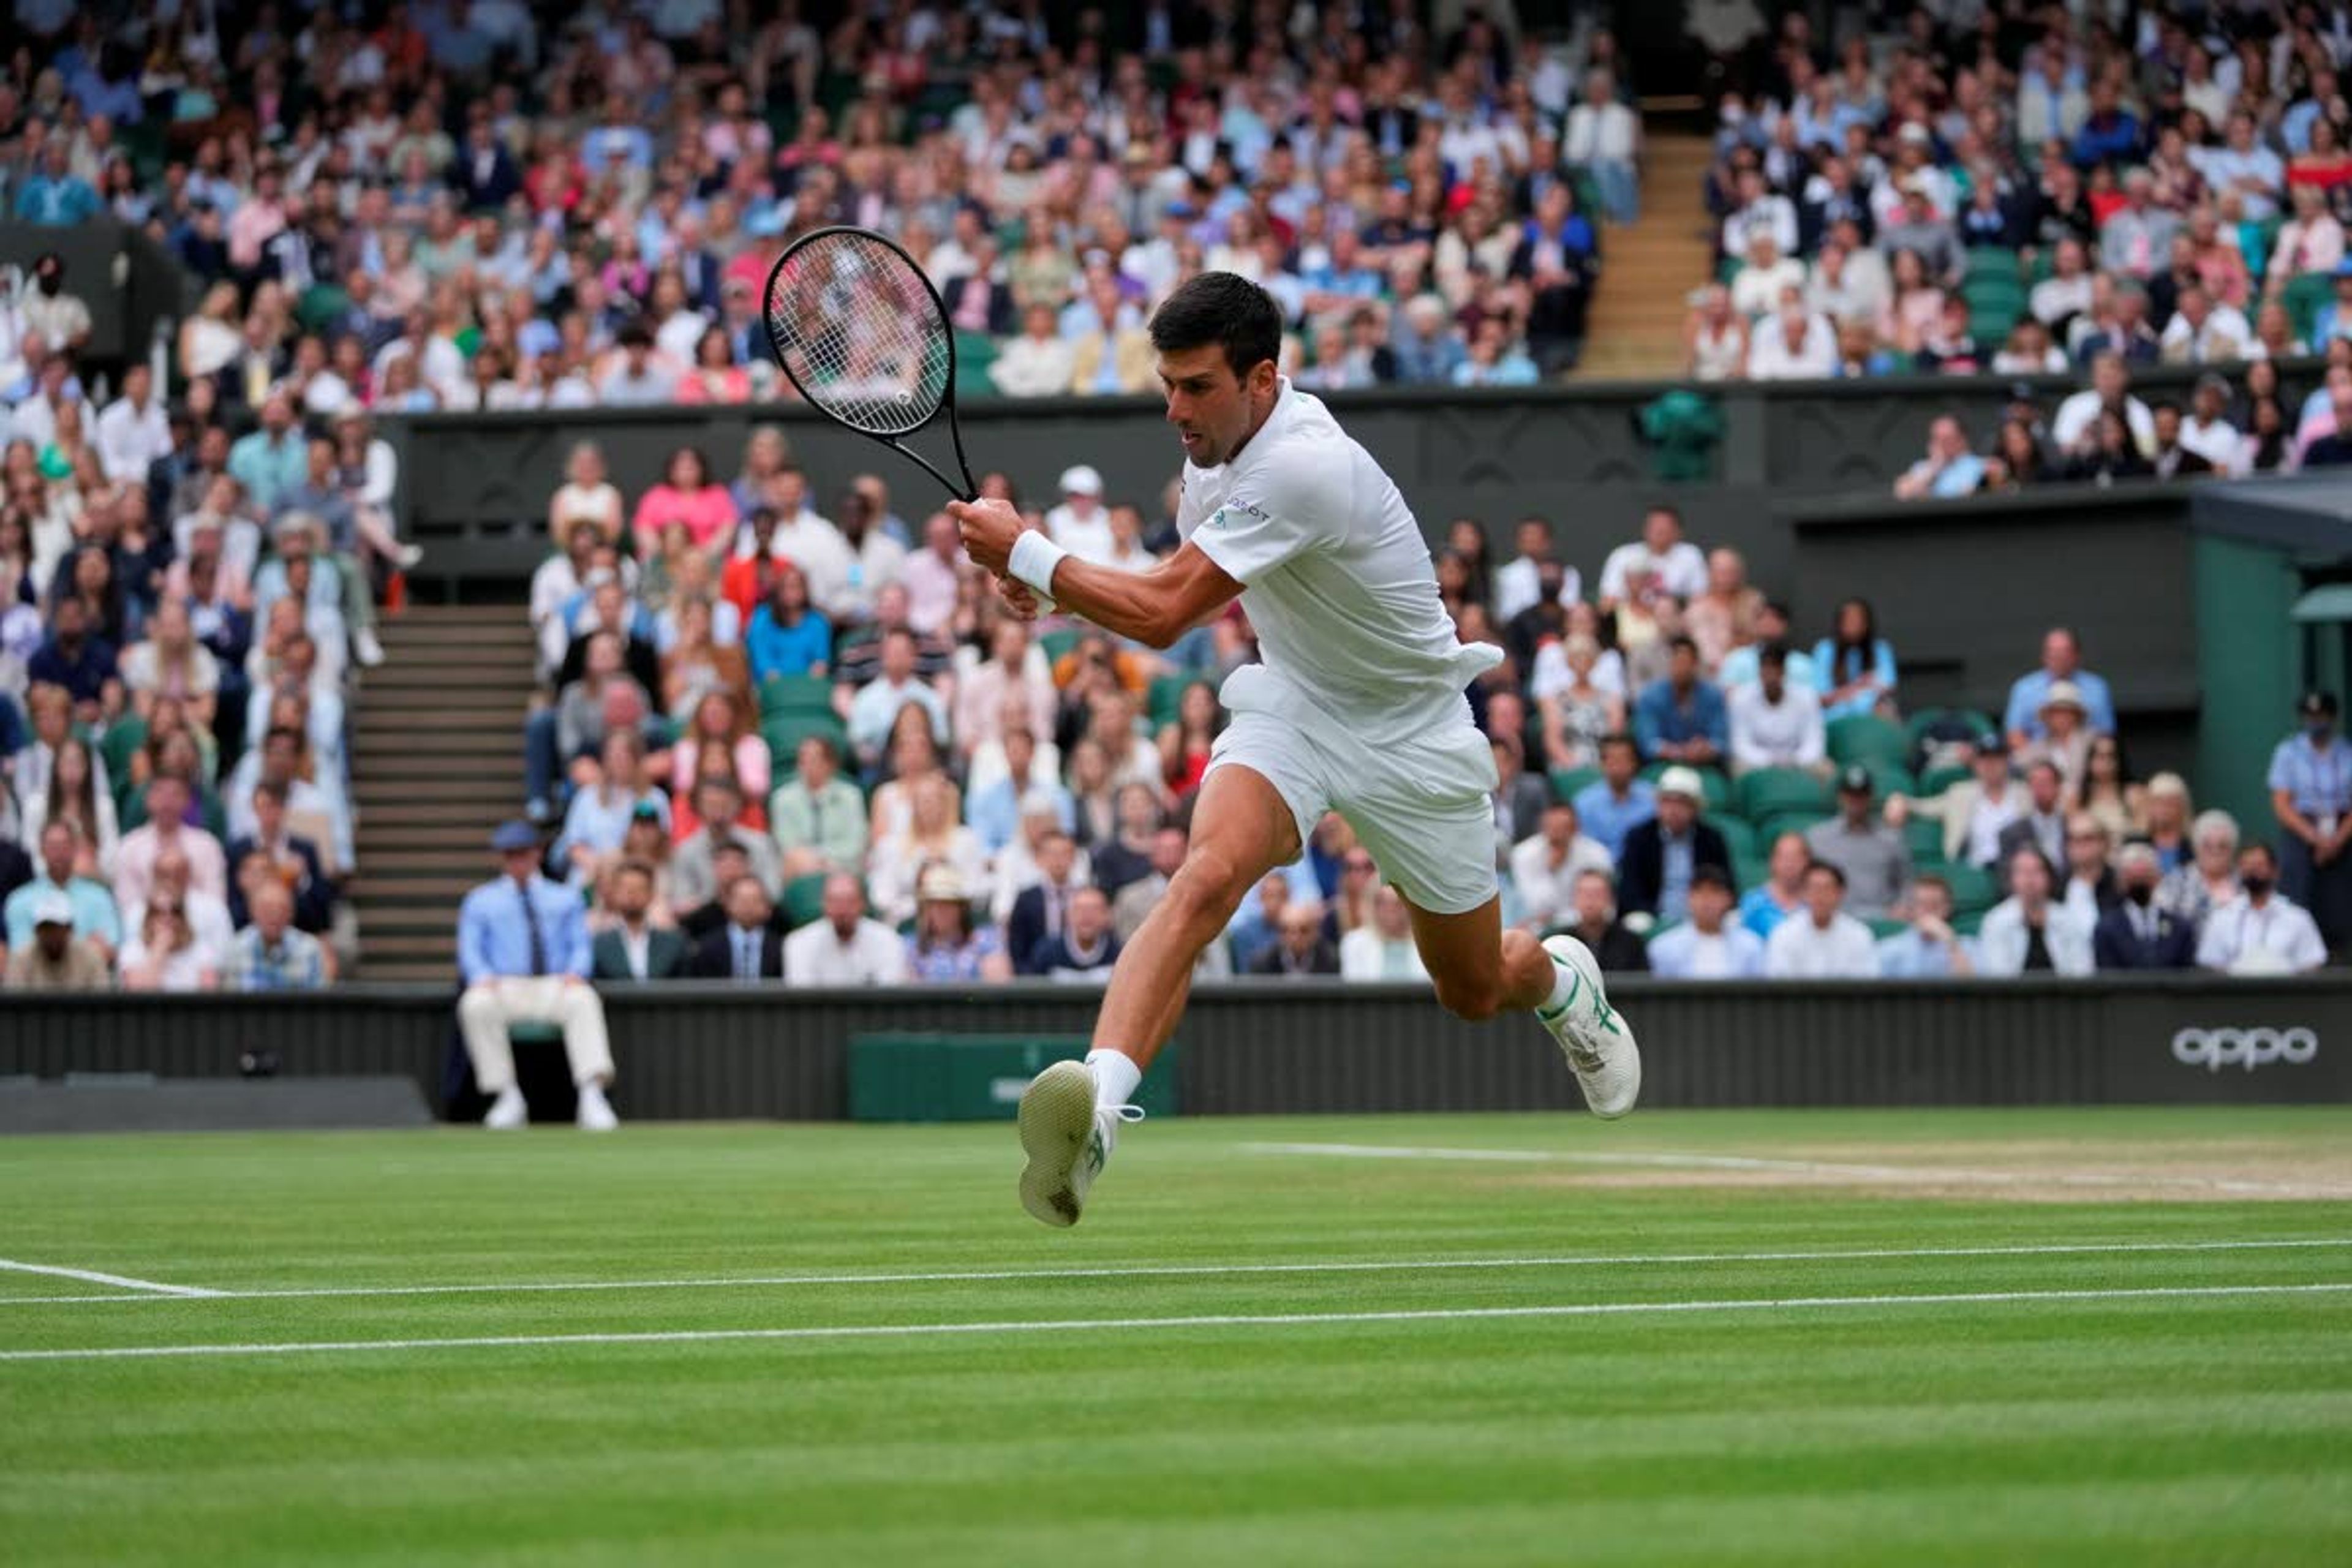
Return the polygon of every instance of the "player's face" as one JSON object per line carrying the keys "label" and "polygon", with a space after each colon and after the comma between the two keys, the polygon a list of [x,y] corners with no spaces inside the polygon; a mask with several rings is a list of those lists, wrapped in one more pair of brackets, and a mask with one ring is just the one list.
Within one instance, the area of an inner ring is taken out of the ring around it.
{"label": "player's face", "polygon": [[1215,344],[1161,353],[1157,365],[1167,404],[1167,420],[1177,427],[1188,458],[1199,467],[1214,467],[1224,463],[1253,430],[1254,393],[1270,396],[1276,372],[1270,361],[1253,367],[1246,376],[1235,376],[1221,345]]}

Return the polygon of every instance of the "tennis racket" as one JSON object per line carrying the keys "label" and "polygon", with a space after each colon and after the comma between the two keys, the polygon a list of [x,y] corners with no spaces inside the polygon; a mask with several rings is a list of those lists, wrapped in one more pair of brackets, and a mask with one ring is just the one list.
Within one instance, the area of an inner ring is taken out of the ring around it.
{"label": "tennis racket", "polygon": [[[764,322],[773,357],[805,401],[836,424],[888,447],[919,465],[958,500],[973,501],[979,495],[964,454],[955,408],[955,348],[945,306],[925,273],[899,245],[876,232],[854,226],[832,226],[812,232],[792,244],[772,267],[765,289]],[[945,411],[961,485],[907,441]]]}

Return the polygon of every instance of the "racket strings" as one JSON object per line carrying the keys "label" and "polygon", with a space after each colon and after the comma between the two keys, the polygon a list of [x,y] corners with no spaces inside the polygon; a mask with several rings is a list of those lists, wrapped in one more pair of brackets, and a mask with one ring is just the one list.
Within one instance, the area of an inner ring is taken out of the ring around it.
{"label": "racket strings", "polygon": [[947,396],[951,363],[950,331],[926,281],[901,253],[864,235],[843,231],[821,237],[794,252],[772,278],[765,305],[767,328],[782,365],[808,401],[856,429],[877,435],[903,435],[919,428],[936,414]]}

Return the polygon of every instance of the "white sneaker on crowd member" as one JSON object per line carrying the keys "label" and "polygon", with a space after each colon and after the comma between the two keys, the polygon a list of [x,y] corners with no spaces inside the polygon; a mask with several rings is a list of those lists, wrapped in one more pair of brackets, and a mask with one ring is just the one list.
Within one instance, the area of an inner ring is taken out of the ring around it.
{"label": "white sneaker on crowd member", "polygon": [[385,653],[374,631],[369,628],[362,628],[352,634],[352,641],[356,660],[364,668],[376,668],[384,662]]}
{"label": "white sneaker on crowd member", "polygon": [[510,1084],[499,1092],[483,1121],[485,1128],[497,1131],[517,1130],[526,1126],[529,1118],[528,1106],[519,1088]]}
{"label": "white sneaker on crowd member", "polygon": [[619,1127],[619,1119],[611,1107],[601,1085],[592,1081],[579,1086],[578,1093],[577,1125],[581,1130],[592,1131],[608,1131]]}

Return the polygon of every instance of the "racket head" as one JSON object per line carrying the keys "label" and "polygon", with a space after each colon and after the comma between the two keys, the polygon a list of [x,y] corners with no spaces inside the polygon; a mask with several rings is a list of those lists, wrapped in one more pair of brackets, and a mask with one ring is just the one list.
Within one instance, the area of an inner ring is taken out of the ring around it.
{"label": "racket head", "polygon": [[943,301],[920,267],[897,242],[866,228],[837,226],[814,231],[792,244],[771,268],[763,296],[763,322],[776,363],[809,404],[842,426],[887,441],[919,431],[953,403],[954,339]]}

